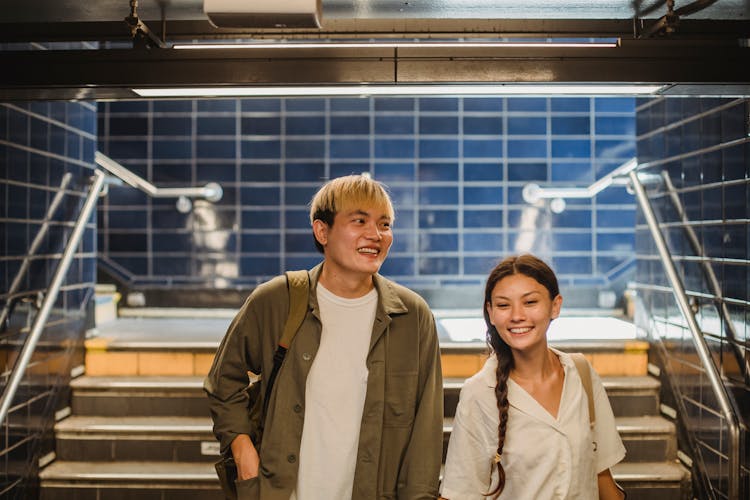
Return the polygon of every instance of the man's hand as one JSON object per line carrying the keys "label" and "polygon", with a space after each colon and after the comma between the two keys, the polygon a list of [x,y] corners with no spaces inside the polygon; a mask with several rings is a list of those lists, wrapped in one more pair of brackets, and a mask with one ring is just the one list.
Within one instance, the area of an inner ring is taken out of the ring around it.
{"label": "man's hand", "polygon": [[259,455],[252,441],[248,435],[240,434],[231,442],[231,449],[238,473],[238,480],[244,480],[253,478],[258,476],[259,472],[259,464],[260,460]]}

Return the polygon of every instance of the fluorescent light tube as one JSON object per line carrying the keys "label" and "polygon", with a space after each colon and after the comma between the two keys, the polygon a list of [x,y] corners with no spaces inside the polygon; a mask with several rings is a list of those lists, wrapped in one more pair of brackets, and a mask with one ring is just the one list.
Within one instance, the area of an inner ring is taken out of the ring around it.
{"label": "fluorescent light tube", "polygon": [[484,85],[437,85],[350,85],[304,86],[191,87],[171,88],[137,88],[131,89],[139,96],[148,98],[159,97],[181,97],[185,98],[220,97],[274,97],[317,96],[492,96],[515,95],[643,95],[656,94],[664,85],[612,84],[506,84]]}
{"label": "fluorescent light tube", "polygon": [[521,42],[499,41],[432,41],[428,40],[406,41],[401,40],[387,41],[378,40],[370,42],[366,41],[348,42],[341,41],[327,42],[264,42],[175,44],[171,47],[178,50],[203,49],[310,49],[333,48],[420,48],[425,47],[448,48],[480,48],[503,47],[530,48],[617,48],[617,42]]}

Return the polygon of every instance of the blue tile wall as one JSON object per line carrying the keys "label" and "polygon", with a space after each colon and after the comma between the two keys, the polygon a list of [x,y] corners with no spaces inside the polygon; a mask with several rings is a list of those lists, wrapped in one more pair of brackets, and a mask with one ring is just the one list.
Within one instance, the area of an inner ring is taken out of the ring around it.
{"label": "blue tile wall", "polygon": [[[6,382],[37,311],[21,299],[45,290],[50,282],[71,231],[71,224],[79,213],[92,171],[96,141],[96,106],[90,103],[70,102],[0,103],[0,246],[0,306],[13,305],[6,324],[0,326],[0,335],[2,380]],[[3,476],[0,491],[1,498],[36,498],[39,458],[53,451],[52,429],[55,421],[54,414],[69,404],[65,397],[72,367],[83,364],[83,341],[86,327],[91,326],[92,298],[96,274],[96,220],[91,220],[85,230],[82,243],[74,258],[39,344],[44,346],[44,354],[32,354],[33,374],[27,370],[8,416],[0,431],[0,471]],[[30,261],[30,246],[43,226],[52,199],[61,191],[64,173],[71,173],[72,179],[57,211],[49,215],[49,229]],[[142,217],[131,219],[131,226],[143,227],[146,220]],[[22,264],[26,259],[31,263],[23,273]],[[13,287],[16,276],[21,276],[17,287]]]}
{"label": "blue tile wall", "polygon": [[[615,270],[633,270],[634,200],[624,189],[616,188],[591,200],[570,200],[566,212],[554,215],[546,206],[530,207],[523,201],[521,191],[530,181],[545,186],[585,187],[635,155],[635,99],[578,97],[466,98],[261,99],[116,102],[99,104],[99,150],[158,185],[168,187],[220,182],[226,198],[195,213],[178,214],[173,202],[150,200],[126,187],[114,187],[99,209],[103,260],[125,270],[130,284],[212,285],[220,277],[227,286],[252,286],[286,269],[316,262],[320,258],[313,247],[306,210],[310,197],[326,178],[366,171],[388,185],[397,208],[394,247],[382,272],[415,288],[455,284],[481,286],[488,270],[500,257],[513,252],[536,251],[557,266],[563,286],[587,281],[603,288],[622,286],[613,280]],[[209,265],[219,252],[225,265]],[[172,272],[180,269],[199,270],[198,274]],[[205,236],[198,239],[186,236],[197,231]],[[218,226],[217,220],[230,220],[228,225]],[[168,257],[180,264],[166,265]]]}
{"label": "blue tile wall", "polygon": [[[675,99],[661,98],[639,101],[636,114],[637,146],[640,162],[650,162],[643,170],[646,174],[667,175],[689,220],[682,220],[663,183],[649,191],[649,198],[659,221],[681,281],[693,306],[701,333],[713,354],[717,369],[726,382],[726,390],[739,411],[742,443],[747,443],[748,408],[750,404],[750,387],[747,374],[740,367],[749,359],[750,305],[748,289],[750,276],[750,99]],[[727,474],[728,428],[716,399],[707,383],[705,369],[700,365],[690,333],[684,326],[642,214],[638,212],[625,214],[636,221],[635,244],[638,257],[635,284],[642,306],[636,321],[648,332],[658,349],[652,350],[653,361],[667,373],[680,416],[679,422],[686,430],[688,439],[679,445],[697,464],[693,469],[694,477],[699,478],[703,471],[725,471],[694,482],[695,495],[702,498],[728,498]],[[750,493],[750,457],[741,452],[739,469],[741,488],[739,498],[747,498]],[[712,287],[704,265],[710,267],[719,282],[719,288]],[[692,246],[687,234],[693,230],[701,248]],[[720,313],[722,304],[730,312],[727,318]],[[614,239],[601,244],[625,244]],[[612,192],[611,196],[621,198],[623,193]]]}

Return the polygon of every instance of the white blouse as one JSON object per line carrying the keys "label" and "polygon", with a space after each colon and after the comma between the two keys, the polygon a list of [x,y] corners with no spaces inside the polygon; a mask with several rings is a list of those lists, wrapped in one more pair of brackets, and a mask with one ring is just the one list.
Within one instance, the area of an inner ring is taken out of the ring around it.
{"label": "white blouse", "polygon": [[[502,461],[507,480],[500,499],[527,500],[555,499],[598,500],[597,474],[613,466],[625,457],[625,449],[617,430],[613,413],[599,376],[591,369],[596,421],[592,432],[589,422],[587,396],[573,361],[567,354],[553,350],[559,357],[564,369],[564,383],[558,415],[556,419],[512,379],[508,379],[509,412]],[[493,354],[478,373],[467,380],[461,391],[449,444],[440,494],[450,500],[486,500],[486,495],[497,483],[497,470],[493,462],[497,448],[499,415],[495,395],[497,360]]]}

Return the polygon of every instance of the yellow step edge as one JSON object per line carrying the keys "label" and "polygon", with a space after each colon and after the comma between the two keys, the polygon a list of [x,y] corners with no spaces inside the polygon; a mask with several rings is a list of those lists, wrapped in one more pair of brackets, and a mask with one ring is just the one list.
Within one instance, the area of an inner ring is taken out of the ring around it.
{"label": "yellow step edge", "polygon": [[[209,353],[184,353],[153,351],[137,352],[107,351],[107,339],[96,338],[86,342],[86,374],[94,376],[157,375],[168,376],[182,376],[187,375],[206,376],[215,356]],[[647,375],[648,353],[640,346],[634,346],[638,348],[615,353],[587,353],[586,357],[600,376],[632,376]],[[465,378],[473,375],[481,369],[487,357],[483,352],[471,354],[441,354],[442,376],[452,378]]]}
{"label": "yellow step edge", "polygon": [[94,337],[89,339],[85,340],[85,347],[87,351],[106,351],[113,339],[108,337]]}

